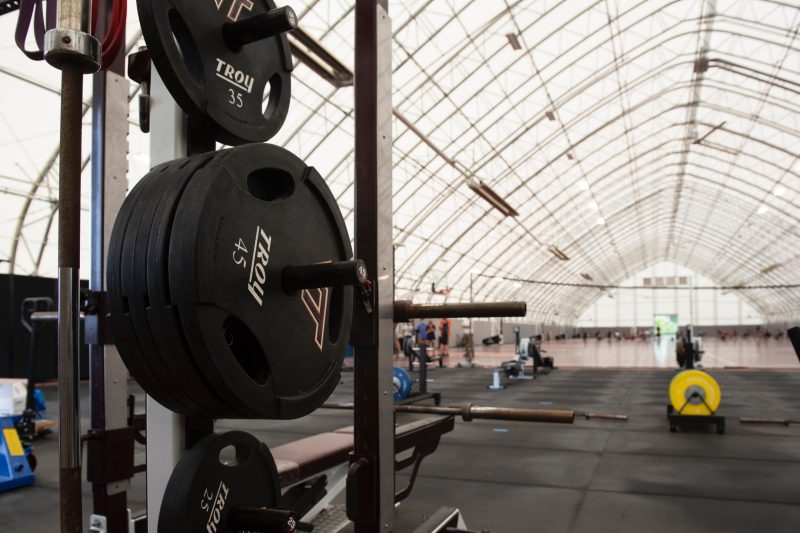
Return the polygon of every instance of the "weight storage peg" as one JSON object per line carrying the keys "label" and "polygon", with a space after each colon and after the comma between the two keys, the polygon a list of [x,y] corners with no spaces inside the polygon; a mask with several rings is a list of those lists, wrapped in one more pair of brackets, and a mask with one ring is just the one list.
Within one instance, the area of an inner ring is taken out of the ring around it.
{"label": "weight storage peg", "polygon": [[291,50],[284,33],[297,27],[297,16],[289,7],[277,9],[273,0],[137,0],[140,24],[154,64],[168,89],[185,113],[206,129],[219,142],[232,145],[267,141],[279,131],[286,118],[290,103],[292,61]]}
{"label": "weight storage peg", "polygon": [[364,285],[368,278],[366,264],[361,260],[356,259],[351,261],[324,263],[314,265],[298,266],[288,266],[283,269],[282,276],[282,283],[284,290],[289,291],[326,287],[335,287]]}
{"label": "weight storage peg", "polygon": [[265,13],[233,22],[226,22],[223,27],[224,38],[229,47],[233,50],[240,50],[243,45],[283,34],[297,28],[297,16],[291,7],[286,6],[281,8],[271,10]]}

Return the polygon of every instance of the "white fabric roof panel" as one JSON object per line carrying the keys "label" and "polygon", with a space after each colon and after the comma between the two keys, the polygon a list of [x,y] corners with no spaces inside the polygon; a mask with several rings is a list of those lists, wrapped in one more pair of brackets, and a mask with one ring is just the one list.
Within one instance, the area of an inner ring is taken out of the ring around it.
{"label": "white fabric roof panel", "polygon": [[[467,301],[471,277],[475,299],[518,298],[528,301],[531,321],[573,322],[602,292],[575,284],[616,284],[656,262],[674,260],[726,286],[793,286],[739,291],[770,322],[800,318],[800,233],[798,227],[800,196],[800,42],[800,7],[789,2],[685,0],[616,1],[536,1],[424,0],[389,3],[393,20],[394,210],[397,297],[426,301]],[[28,61],[10,44],[15,16],[0,17],[0,35],[8,36],[0,50],[0,72],[5,94],[24,94],[25,107],[6,97],[0,105],[0,252],[9,255],[17,242],[15,272],[53,274],[55,227],[48,225],[56,205],[57,167],[46,160],[57,149],[57,71]],[[322,171],[353,230],[353,88],[333,88],[300,63],[295,70],[292,106],[285,127],[273,141],[290,149]],[[293,3],[303,27],[348,66],[353,67],[353,0],[306,0]],[[147,170],[147,137],[138,132],[132,106],[130,181],[135,182]],[[508,219],[465,185],[472,179],[483,181],[520,213]],[[128,29],[132,47],[139,33],[133,1]],[[571,258],[560,262],[547,249],[554,244]],[[445,295],[431,293],[431,284],[451,290]],[[521,49],[513,49],[506,34],[515,34]]]}

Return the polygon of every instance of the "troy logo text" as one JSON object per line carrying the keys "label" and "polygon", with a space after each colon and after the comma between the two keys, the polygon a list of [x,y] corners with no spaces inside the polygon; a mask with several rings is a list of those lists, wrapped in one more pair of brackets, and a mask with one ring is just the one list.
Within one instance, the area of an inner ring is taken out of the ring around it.
{"label": "troy logo text", "polygon": [[212,508],[209,514],[209,517],[206,528],[206,533],[216,533],[221,517],[222,510],[224,509],[229,491],[229,489],[224,482],[220,482],[216,497]]}
{"label": "troy logo text", "polygon": [[254,80],[252,76],[247,74],[242,71],[237,69],[230,64],[221,59],[216,58],[217,63],[216,76],[236,87],[250,94],[252,92],[254,84]]}

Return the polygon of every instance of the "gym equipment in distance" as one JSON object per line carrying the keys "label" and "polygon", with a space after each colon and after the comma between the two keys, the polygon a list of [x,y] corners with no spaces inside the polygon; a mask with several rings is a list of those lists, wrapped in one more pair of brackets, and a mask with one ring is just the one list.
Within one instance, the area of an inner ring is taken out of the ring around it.
{"label": "gym equipment in distance", "polygon": [[721,397],[720,387],[714,378],[707,373],[699,370],[692,369],[683,371],[675,375],[670,384],[669,391],[670,404],[668,405],[667,412],[670,432],[676,432],[679,427],[693,427],[714,425],[718,434],[723,434],[725,430],[725,417],[715,414],[720,403]]}

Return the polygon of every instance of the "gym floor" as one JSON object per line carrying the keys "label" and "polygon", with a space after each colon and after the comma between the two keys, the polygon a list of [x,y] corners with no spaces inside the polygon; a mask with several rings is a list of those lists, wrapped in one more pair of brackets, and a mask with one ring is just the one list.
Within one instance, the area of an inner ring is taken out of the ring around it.
{"label": "gym floor", "polygon": [[[657,340],[616,340],[600,339],[550,341],[543,344],[544,356],[553,356],[560,367],[625,368],[674,368],[676,363],[675,350],[675,337],[664,336]],[[701,365],[706,368],[743,368],[800,369],[800,365],[789,340],[785,336],[781,339],[756,339],[752,338],[725,339],[705,338],[703,344],[704,352]],[[514,358],[514,343],[501,345],[485,346],[479,344],[475,346],[475,364],[484,367],[497,367],[501,362]],[[450,347],[450,356],[443,361],[446,366],[456,366],[463,361],[463,348]]]}
{"label": "gym floor", "polygon": [[[438,452],[425,460],[410,500],[461,508],[470,529],[500,532],[765,532],[797,532],[800,515],[800,427],[740,425],[739,416],[797,418],[800,407],[800,372],[796,370],[712,370],[713,376],[719,381],[723,397],[719,414],[727,416],[727,433],[719,436],[712,429],[669,433],[665,413],[668,384],[676,372],[671,369],[596,369],[562,368],[532,381],[517,381],[500,391],[487,390],[491,372],[485,368],[436,368],[429,371],[429,389],[443,393],[443,404],[467,402],[515,407],[570,408],[577,410],[629,414],[629,422],[576,420],[574,426],[487,421],[457,422],[455,431],[443,437]],[[35,443],[39,464],[35,486],[0,494],[0,530],[19,532],[56,531],[58,518],[57,467],[57,442],[54,435]],[[245,429],[272,446],[352,424],[350,412],[320,410],[297,421],[220,421],[218,430]],[[139,511],[144,508],[144,482],[138,475],[129,493],[130,506]],[[352,374],[347,372],[331,400],[348,401],[352,396]],[[55,390],[46,389],[50,415],[57,413]],[[82,388],[82,411],[86,425],[88,389]],[[85,485],[84,515],[91,508],[90,487]],[[397,486],[404,485],[407,477],[400,475]],[[143,448],[139,448],[137,460],[143,460]],[[411,420],[398,417],[399,424]]]}

